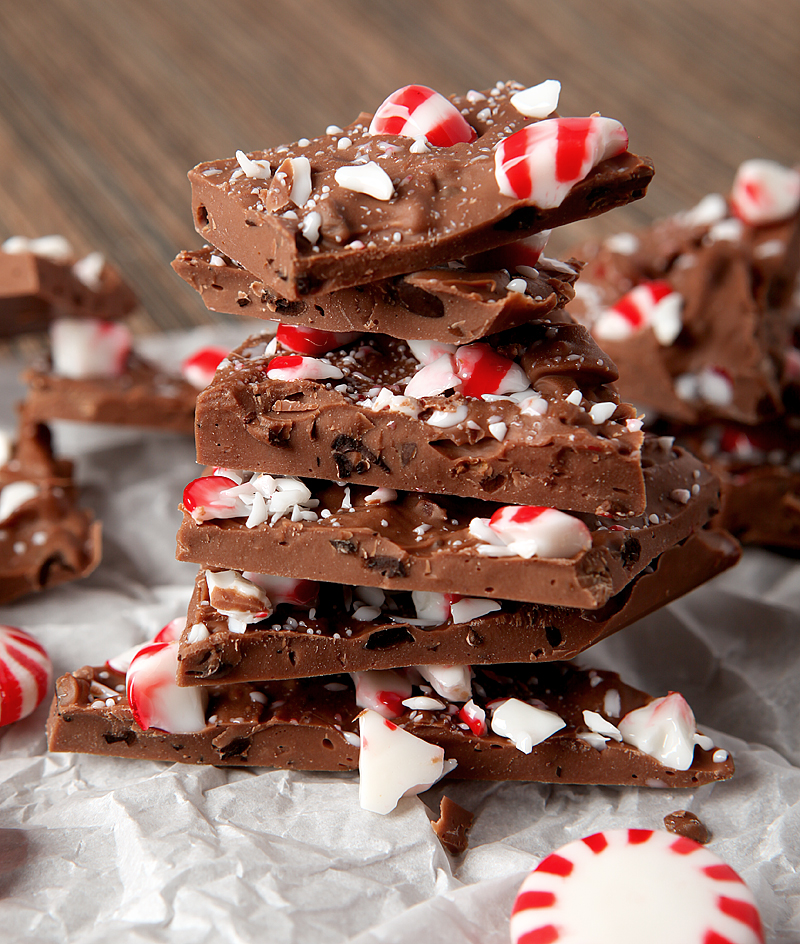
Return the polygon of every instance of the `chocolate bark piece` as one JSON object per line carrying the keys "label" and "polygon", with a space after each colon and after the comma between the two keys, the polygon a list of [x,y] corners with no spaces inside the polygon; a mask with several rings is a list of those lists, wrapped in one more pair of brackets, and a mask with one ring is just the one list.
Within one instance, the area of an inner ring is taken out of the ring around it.
{"label": "chocolate bark piece", "polygon": [[612,385],[617,371],[585,330],[556,309],[549,317],[488,338],[480,344],[515,362],[530,384],[531,402],[521,404],[508,397],[465,396],[456,390],[417,399],[403,396],[408,382],[422,367],[405,342],[383,335],[365,336],[320,358],[324,366],[340,371],[341,380],[269,379],[274,354],[290,354],[267,335],[253,337],[232,354],[197,400],[197,461],[213,466],[376,485],[602,514],[641,514],[645,500],[641,463],[642,426],[633,407],[620,402]]}
{"label": "chocolate bark piece", "polygon": [[[516,662],[530,663],[570,659],[596,642],[629,625],[737,563],[740,555],[738,544],[723,532],[700,531],[664,553],[599,610],[584,610],[500,601],[501,610],[459,624],[450,619],[439,625],[420,626],[409,593],[392,594],[373,621],[355,620],[345,605],[343,586],[320,584],[320,596],[313,609],[280,604],[269,618],[249,624],[245,632],[228,631],[228,617],[210,604],[204,569],[198,574],[180,647],[177,681],[182,685],[205,685],[282,678],[290,678],[428,664],[484,664]],[[211,635],[191,643],[192,628],[201,623]]]}
{"label": "chocolate bark piece", "polygon": [[81,279],[75,269],[76,258],[57,260],[31,251],[17,252],[0,251],[0,336],[9,336],[24,332],[44,330],[52,320],[61,317],[89,317],[103,319],[118,319],[133,311],[138,300],[114,267],[106,263],[100,265],[95,279]]}
{"label": "chocolate bark piece", "polygon": [[474,820],[474,815],[446,796],[441,797],[440,805],[439,818],[431,823],[432,827],[445,849],[453,856],[459,856],[466,851],[468,844],[468,836]]}
{"label": "chocolate bark piece", "polygon": [[686,810],[679,810],[664,816],[664,824],[667,830],[678,835],[691,839],[696,842],[702,844],[708,843],[711,837],[707,828],[696,815]]}
{"label": "chocolate bark piece", "polygon": [[[189,172],[195,228],[206,241],[245,267],[273,293],[292,301],[438,265],[625,204],[643,196],[654,172],[650,162],[626,152],[600,163],[572,188],[560,206],[543,210],[530,199],[505,196],[500,190],[494,172],[494,151],[503,139],[535,121],[519,113],[509,99],[521,86],[509,82],[481,95],[455,96],[451,100],[478,134],[474,142],[421,151],[410,137],[367,134],[371,116],[363,114],[345,130],[285,147],[249,154],[251,160],[268,161],[273,175],[269,181],[247,176],[235,157],[201,164]],[[394,195],[386,201],[341,187],[334,177],[339,168],[374,161],[391,179]],[[308,159],[311,177],[310,201],[298,207],[288,197],[295,183],[292,160]]]}
{"label": "chocolate bark piece", "polygon": [[[210,690],[206,714],[209,726],[197,733],[171,734],[155,729],[142,730],[134,720],[125,696],[125,677],[108,667],[87,667],[59,678],[48,722],[49,750],[223,766],[270,766],[303,770],[354,770],[358,764],[358,708],[351,679],[347,675],[224,686]],[[498,698],[514,697],[543,704],[566,721],[566,726],[526,754],[496,734],[475,735],[447,710],[407,710],[393,721],[416,736],[445,748],[445,756],[459,761],[451,777],[462,779],[501,780],[681,787],[691,787],[733,776],[732,759],[714,760],[716,751],[695,747],[692,766],[686,771],[671,769],[631,745],[611,740],[599,751],[581,736],[589,733],[583,719],[584,709],[606,715],[607,699],[619,704],[619,716],[651,702],[651,697],[623,683],[614,672],[576,669],[568,663],[555,662],[536,666],[498,666],[476,669],[472,687],[487,704]]]}
{"label": "chocolate bark piece", "polygon": [[488,556],[477,548],[483,543],[469,532],[472,518],[490,519],[499,506],[491,502],[401,492],[395,501],[373,506],[364,501],[371,492],[361,487],[307,480],[318,506],[313,510],[317,520],[292,521],[286,517],[247,528],[242,518],[214,519],[197,524],[186,509],[178,534],[177,558],[215,568],[232,569],[397,590],[425,590],[591,609],[602,607],[656,557],[703,526],[718,508],[719,481],[697,460],[666,438],[646,440],[643,455],[647,502],[643,517],[616,518],[580,515],[591,531],[592,547],[571,559]]}
{"label": "chocolate bark piece", "polygon": [[[72,477],[72,462],[54,457],[48,427],[23,421],[11,456],[0,468],[0,506],[5,512],[0,524],[0,604],[4,604],[24,595],[88,575],[99,563],[101,552],[101,527],[89,511],[76,506],[76,490]],[[16,500],[9,501],[16,490]]]}
{"label": "chocolate bark piece", "polygon": [[[765,226],[750,227],[732,216],[719,196],[715,213],[699,208],[659,222],[647,230],[633,234],[622,234],[574,249],[577,258],[588,260],[569,310],[576,319],[589,326],[620,371],[619,389],[624,398],[673,421],[694,424],[723,419],[752,424],[782,412],[781,389],[790,329],[786,311],[800,263],[800,216]],[[624,338],[614,339],[602,336],[601,318],[606,310],[637,285],[655,280],[666,283],[683,298],[680,332],[671,343],[662,343],[647,324]]]}
{"label": "chocolate bark piece", "polygon": [[712,527],[727,529],[743,543],[791,550],[800,548],[800,419],[789,415],[757,427],[735,424],[712,424],[702,427],[675,430],[681,442],[703,460],[720,479],[722,486],[720,514],[713,519]]}
{"label": "chocolate bark piece", "polygon": [[292,302],[275,295],[258,278],[215,249],[207,247],[199,251],[182,251],[172,263],[173,269],[198,292],[208,309],[336,332],[367,331],[407,339],[465,343],[545,317],[557,307],[563,307],[573,296],[572,287],[580,267],[560,263],[556,269],[548,259],[537,263],[538,276],[528,279],[528,292],[508,291],[508,283],[519,275],[503,270],[487,272],[447,267],[434,268]]}
{"label": "chocolate bark piece", "polygon": [[117,377],[88,377],[77,379],[60,376],[45,369],[30,368],[22,375],[28,386],[24,408],[27,418],[37,422],[60,420],[146,427],[164,431],[191,434],[194,427],[194,411],[198,390],[180,376],[170,374],[135,355],[131,355],[126,370]]}

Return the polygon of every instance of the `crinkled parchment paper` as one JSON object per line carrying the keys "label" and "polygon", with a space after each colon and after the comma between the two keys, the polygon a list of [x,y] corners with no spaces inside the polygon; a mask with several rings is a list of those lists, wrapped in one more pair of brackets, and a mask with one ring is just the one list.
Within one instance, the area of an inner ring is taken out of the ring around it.
{"label": "crinkled parchment paper", "polygon": [[[656,695],[679,689],[692,704],[700,726],[735,756],[735,779],[691,792],[517,784],[447,783],[422,798],[404,799],[394,813],[384,817],[359,810],[356,775],[197,767],[46,752],[44,728],[47,706],[0,733],[0,937],[3,941],[88,942],[348,942],[360,944],[506,944],[510,907],[524,874],[559,844],[611,826],[660,828],[665,814],[688,807],[712,832],[711,848],[741,873],[758,898],[771,943],[800,941],[800,723],[800,564],[767,552],[751,551],[737,569],[589,651],[582,662],[620,671],[628,681]],[[105,553],[101,567],[88,579],[0,609],[0,621],[29,629],[48,647],[57,674],[103,660],[152,634],[187,607],[195,567],[173,561],[181,488],[197,471],[189,438],[58,424],[57,441],[62,451],[75,457],[85,500],[104,521]],[[457,861],[447,856],[430,828],[428,811],[444,792],[476,814],[469,850]],[[0,370],[0,407],[4,428],[12,428],[16,365],[6,362]],[[167,357],[209,340],[197,335],[149,339],[148,353]]]}

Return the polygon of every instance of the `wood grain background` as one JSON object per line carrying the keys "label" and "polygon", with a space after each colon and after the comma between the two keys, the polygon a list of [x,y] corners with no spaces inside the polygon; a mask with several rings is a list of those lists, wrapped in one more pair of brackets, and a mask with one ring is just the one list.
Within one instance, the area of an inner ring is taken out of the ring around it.
{"label": "wood grain background", "polygon": [[295,140],[374,109],[393,89],[412,82],[430,85],[444,93],[486,88],[502,77],[529,84],[553,77],[562,80],[561,114],[601,113],[621,119],[629,130],[632,150],[653,157],[658,173],[646,200],[559,236],[555,249],[591,232],[614,232],[689,206],[708,191],[726,191],[740,161],[758,155],[792,164],[800,160],[800,5],[794,0],[404,0],[57,0],[0,3],[0,236],[64,233],[81,252],[99,248],[121,268],[142,299],[138,329],[172,329],[216,319],[168,267],[177,250],[201,245],[192,227],[186,170],[199,161]]}

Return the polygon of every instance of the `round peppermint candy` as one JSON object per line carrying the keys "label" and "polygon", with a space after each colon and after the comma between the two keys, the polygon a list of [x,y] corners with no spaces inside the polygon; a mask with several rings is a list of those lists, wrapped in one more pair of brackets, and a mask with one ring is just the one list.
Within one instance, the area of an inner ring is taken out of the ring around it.
{"label": "round peppermint candy", "polygon": [[8,626],[0,626],[0,725],[7,725],[31,714],[49,692],[52,669],[49,657],[42,646],[23,630]]}
{"label": "round peppermint candy", "polygon": [[712,853],[694,841],[665,831],[633,829],[604,831],[570,843],[544,859],[521,885],[511,916],[511,939],[514,944],[639,944],[763,944],[764,939],[760,919],[753,895],[734,870]]}

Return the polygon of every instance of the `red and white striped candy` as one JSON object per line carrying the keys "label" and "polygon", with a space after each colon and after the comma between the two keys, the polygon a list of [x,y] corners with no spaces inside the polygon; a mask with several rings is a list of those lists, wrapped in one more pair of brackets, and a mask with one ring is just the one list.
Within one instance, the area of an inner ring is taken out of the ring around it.
{"label": "red and white striped candy", "polygon": [[406,386],[404,393],[406,397],[412,397],[418,399],[439,395],[452,388],[460,388],[461,380],[456,371],[456,365],[454,356],[450,354],[444,354],[432,362],[422,367],[412,378]]}
{"label": "red and white striped candy", "polygon": [[[374,711],[364,710],[359,717],[360,743],[359,766],[359,797],[361,808],[384,815],[393,810],[402,796],[420,793],[432,786],[445,772],[444,749],[416,737]],[[451,760],[448,764],[448,770],[455,766]]]}
{"label": "red and white striped candy", "polygon": [[174,618],[159,631],[153,639],[145,643],[133,646],[116,656],[108,659],[106,664],[115,671],[125,674],[136,654],[143,648],[153,643],[172,642],[179,640],[186,625],[186,616]]}
{"label": "red and white striped candy", "polygon": [[450,343],[438,341],[424,340],[412,340],[406,342],[415,358],[424,366],[431,364],[438,360],[444,355],[454,355],[457,349],[457,345]]}
{"label": "red and white striped candy", "polygon": [[351,673],[356,688],[356,703],[359,707],[371,710],[388,719],[398,717],[404,713],[403,701],[411,696],[412,686],[407,678],[392,670],[371,670]]}
{"label": "red and white striped candy", "polygon": [[282,346],[298,354],[316,356],[341,347],[360,337],[360,332],[333,332],[307,327],[302,327],[280,323],[277,329],[276,336]]}
{"label": "red and white striped candy", "polygon": [[544,859],[522,884],[511,913],[510,932],[512,944],[651,944],[763,944],[764,938],[755,898],[734,870],[709,850],[690,839],[666,832],[641,829],[603,831],[569,843]]}
{"label": "red and white striped candy", "polygon": [[483,736],[488,733],[488,727],[486,721],[486,714],[485,710],[477,706],[471,698],[459,711],[458,716],[462,722],[466,723],[474,735],[479,736]]}
{"label": "red and white striped candy", "polygon": [[733,183],[730,201],[732,212],[748,225],[759,226],[783,220],[795,214],[800,206],[800,170],[787,168],[775,162],[761,159],[754,159],[742,163],[738,169]]}
{"label": "red and white striped candy", "polygon": [[682,296],[674,291],[668,283],[662,280],[655,280],[641,283],[624,295],[613,305],[603,311],[594,323],[592,330],[597,337],[604,340],[623,340],[650,326],[659,342],[666,346],[672,344],[679,334],[682,326],[681,316]]}
{"label": "red and white striped candy", "polygon": [[44,648],[29,634],[18,628],[0,625],[0,726],[12,723],[31,714],[49,692],[52,673],[51,662]]}
{"label": "red and white striped candy", "polygon": [[448,147],[461,142],[472,142],[476,137],[476,132],[452,103],[439,93],[425,86],[411,85],[395,91],[377,109],[369,128],[369,135],[389,134],[426,140],[430,144],[437,147]]}
{"label": "red and white striped candy", "polygon": [[227,356],[228,352],[221,348],[211,346],[202,348],[195,352],[184,360],[181,366],[181,372],[184,378],[193,386],[198,389],[203,389],[209,385],[213,379],[219,365]]}
{"label": "red and white striped candy", "polygon": [[553,118],[537,122],[522,129],[500,142],[495,153],[495,174],[499,190],[506,196],[528,201],[542,208],[554,208],[559,206],[574,185],[585,178],[592,168],[602,161],[624,152],[628,145],[628,136],[623,124],[613,119],[596,116],[587,118]]}
{"label": "red and white striped candy", "polygon": [[456,369],[461,381],[460,391],[464,396],[478,398],[485,394],[503,395],[526,390],[530,385],[529,379],[520,366],[510,359],[498,354],[489,344],[475,343],[459,347],[455,355]]}
{"label": "red and white striped candy", "polygon": [[132,660],[126,676],[126,695],[135,720],[142,729],[156,728],[171,733],[189,733],[203,730],[206,726],[204,696],[199,688],[179,687],[176,682],[178,647],[178,642],[161,642],[148,645],[139,650]]}
{"label": "red and white striped candy", "polygon": [[51,356],[54,374],[72,379],[81,379],[89,377],[115,377],[124,373],[132,346],[132,338],[129,329],[120,323],[89,319],[64,319],[55,320],[50,328]]}
{"label": "red and white striped candy", "polygon": [[592,547],[592,536],[587,526],[578,518],[552,508],[535,506],[504,506],[496,511],[489,520],[489,526],[509,546],[532,543],[535,547],[534,556],[545,558],[572,558]]}
{"label": "red and white striped candy", "polygon": [[295,354],[275,357],[268,364],[266,370],[268,378],[287,381],[300,380],[340,379],[344,376],[342,371],[333,365],[321,359]]}
{"label": "red and white striped candy", "polygon": [[210,519],[248,516],[251,510],[238,496],[225,494],[226,490],[236,487],[237,483],[232,479],[219,475],[211,475],[195,479],[186,486],[183,493],[183,505],[198,524]]}
{"label": "red and white striped candy", "polygon": [[316,603],[319,591],[319,583],[311,580],[276,576],[250,572],[243,572],[244,577],[265,591],[267,595],[274,605],[287,604],[308,608]]}

